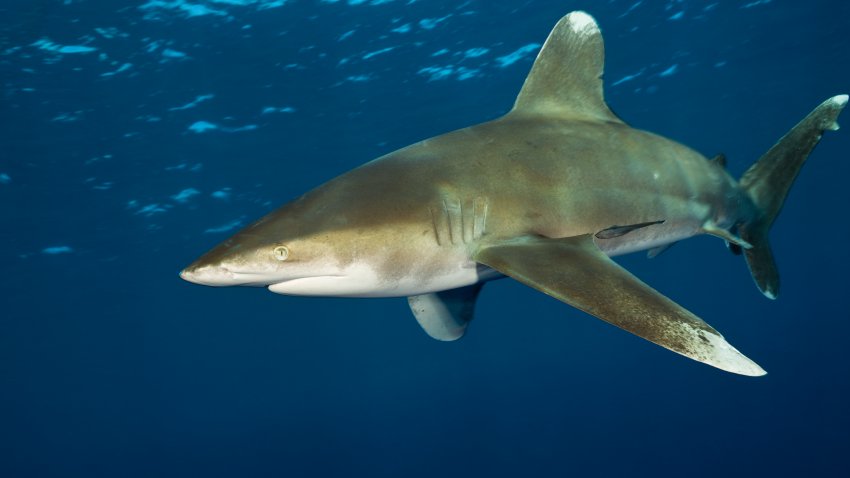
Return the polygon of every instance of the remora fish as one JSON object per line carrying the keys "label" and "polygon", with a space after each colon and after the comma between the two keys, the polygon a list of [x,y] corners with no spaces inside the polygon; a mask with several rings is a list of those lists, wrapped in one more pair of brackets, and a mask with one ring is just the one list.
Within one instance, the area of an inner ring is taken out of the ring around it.
{"label": "remora fish", "polygon": [[743,253],[756,284],[767,297],[776,298],[780,281],[766,235],[803,163],[826,130],[837,130],[836,118],[848,101],[848,95],[834,96],[809,114],[736,181],[726,172],[722,156],[713,161],[674,141],[629,127],[607,108],[602,92],[603,40],[595,20],[584,12],[572,12],[559,21],[544,44],[510,112],[501,118],[416,143],[370,162],[332,180],[289,203],[223,242],[181,272],[187,281],[213,286],[258,285],[280,294],[361,297],[407,296],[415,318],[429,335],[440,340],[456,340],[465,333],[483,282],[506,275],[612,324],[680,354],[730,372],[757,377],[765,371],[734,348],[712,326],[648,286],[608,257],[648,248],[652,256],[677,241],[703,233],[723,238],[734,252]]}

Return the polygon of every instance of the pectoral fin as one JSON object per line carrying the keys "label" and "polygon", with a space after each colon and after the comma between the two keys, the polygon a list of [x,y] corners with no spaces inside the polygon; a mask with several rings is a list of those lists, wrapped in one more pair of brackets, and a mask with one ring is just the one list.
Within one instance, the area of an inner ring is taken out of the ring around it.
{"label": "pectoral fin", "polygon": [[730,372],[753,376],[765,375],[764,370],[735,349],[715,330],[693,314],[651,288],[606,256],[594,243],[591,234],[563,239],[531,239],[521,242],[484,247],[476,253],[475,260],[517,280],[612,324],[680,354]]}
{"label": "pectoral fin", "polygon": [[451,341],[456,340],[463,336],[469,323],[473,318],[476,299],[484,283],[479,283],[470,286],[428,294],[408,297],[409,305],[417,321],[427,334],[435,339],[443,341]]}

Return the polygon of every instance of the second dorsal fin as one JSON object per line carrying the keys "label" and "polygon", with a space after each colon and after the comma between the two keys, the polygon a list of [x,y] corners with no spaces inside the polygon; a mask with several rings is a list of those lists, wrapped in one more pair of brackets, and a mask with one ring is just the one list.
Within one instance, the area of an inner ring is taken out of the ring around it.
{"label": "second dorsal fin", "polygon": [[725,169],[727,166],[727,159],[725,155],[726,154],[720,153],[713,157],[710,161],[711,161],[715,164],[719,165],[720,167]]}
{"label": "second dorsal fin", "polygon": [[601,32],[594,19],[585,12],[577,11],[564,16],[555,26],[543,46],[518,96],[511,114],[549,116],[572,119],[611,122],[622,122],[604,103],[602,77],[604,65],[604,46]]}

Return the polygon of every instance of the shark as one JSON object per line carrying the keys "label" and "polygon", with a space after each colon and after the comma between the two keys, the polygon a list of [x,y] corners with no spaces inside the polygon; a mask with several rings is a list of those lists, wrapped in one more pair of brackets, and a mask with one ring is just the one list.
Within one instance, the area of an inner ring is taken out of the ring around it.
{"label": "shark", "polygon": [[485,283],[507,276],[595,317],[684,356],[726,371],[747,376],[765,375],[764,369],[733,347],[718,331],[620,266],[611,257],[645,249],[653,257],[676,242],[705,233],[723,239],[731,251],[744,257],[758,289],[771,300],[778,296],[779,276],[767,234],[805,160],[827,130],[838,130],[837,118],[849,99],[847,95],[834,96],[816,107],[736,180],[727,172],[723,155],[711,159],[675,141],[627,125],[606,104],[603,93],[604,43],[599,26],[591,15],[578,10],[561,18],[546,39],[510,111],[496,119],[424,140],[372,160],[321,185],[268,214],[207,252],[179,273],[184,280],[208,286],[256,286],[284,295],[346,297],[407,297],[414,318],[429,336],[445,342],[462,338],[474,316],[476,301]]}

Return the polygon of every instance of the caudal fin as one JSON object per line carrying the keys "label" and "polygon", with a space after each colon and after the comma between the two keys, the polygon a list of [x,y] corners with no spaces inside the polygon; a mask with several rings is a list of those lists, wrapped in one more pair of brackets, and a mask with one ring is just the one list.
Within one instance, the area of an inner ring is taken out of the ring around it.
{"label": "caudal fin", "polygon": [[756,214],[748,221],[739,226],[739,235],[753,247],[743,250],[750,272],[757,285],[764,295],[772,299],[777,297],[779,289],[779,276],[768,239],[768,232],[783,206],[786,196],[806,159],[820,140],[824,131],[839,129],[836,119],[848,101],[848,95],[839,95],[826,100],[795,126],[752,166],[745,172],[740,181],[740,186],[750,197],[756,208]]}

